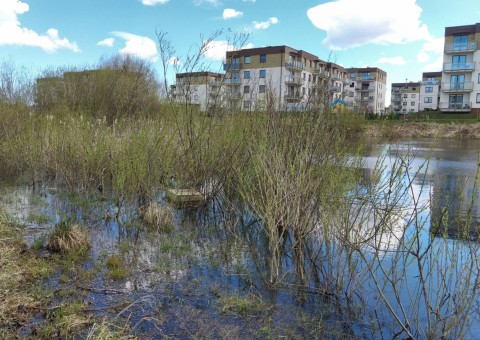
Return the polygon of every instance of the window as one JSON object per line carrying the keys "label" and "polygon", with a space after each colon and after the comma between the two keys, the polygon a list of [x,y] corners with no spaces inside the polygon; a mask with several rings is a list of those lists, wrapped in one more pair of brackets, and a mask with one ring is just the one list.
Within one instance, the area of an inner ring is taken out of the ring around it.
{"label": "window", "polygon": [[245,109],[250,109],[251,107],[251,101],[249,100],[245,100],[243,103],[244,110]]}
{"label": "window", "polygon": [[480,72],[478,75],[478,83],[480,83]]}
{"label": "window", "polygon": [[413,100],[411,103],[411,106],[415,106],[415,102]]}
{"label": "window", "polygon": [[250,71],[244,71],[244,79],[250,79]]}
{"label": "window", "polygon": [[260,55],[260,63],[266,63],[266,54],[262,54],[264,55]]}
{"label": "window", "polygon": [[260,70],[260,78],[266,78],[266,70]]}
{"label": "window", "polygon": [[233,57],[232,60],[232,64],[240,64],[240,58],[238,57]]}
{"label": "window", "polygon": [[477,93],[476,98],[476,102],[479,103],[480,103],[480,93]]}
{"label": "window", "polygon": [[407,102],[403,102],[403,106],[407,106]]}
{"label": "window", "polygon": [[311,76],[309,73],[308,78],[308,82],[311,82]]}
{"label": "window", "polygon": [[259,93],[265,93],[266,91],[266,85],[259,85]]}
{"label": "window", "polygon": [[432,97],[425,97],[424,99],[424,103],[432,103]]}
{"label": "window", "polygon": [[414,98],[416,97],[416,94],[412,94],[411,97]]}
{"label": "window", "polygon": [[351,79],[355,79],[356,75],[355,71],[354,73],[353,71],[351,74],[350,72],[350,77]]}
{"label": "window", "polygon": [[456,51],[463,51],[467,49],[468,36],[466,35],[457,35],[459,36],[454,36],[454,44],[453,49]]}
{"label": "window", "polygon": [[250,64],[251,61],[251,57],[249,56],[245,56],[244,59],[245,64]]}
{"label": "window", "polygon": [[404,94],[403,97],[404,98],[408,98],[408,94]]}
{"label": "window", "polygon": [[452,56],[452,62],[451,69],[454,70],[464,69],[466,66],[466,55],[456,55]]}
{"label": "window", "polygon": [[433,91],[433,87],[425,87],[425,92],[428,93],[432,93]]}
{"label": "window", "polygon": [[244,86],[244,92],[242,93],[247,94],[250,92],[250,86]]}
{"label": "window", "polygon": [[302,77],[304,81],[306,78],[306,74],[304,73],[302,73]]}

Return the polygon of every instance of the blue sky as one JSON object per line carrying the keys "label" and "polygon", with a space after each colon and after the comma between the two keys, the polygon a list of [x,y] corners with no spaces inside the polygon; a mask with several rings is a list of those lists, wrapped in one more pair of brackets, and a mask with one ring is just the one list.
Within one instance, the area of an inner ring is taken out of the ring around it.
{"label": "blue sky", "polygon": [[242,46],[253,47],[284,45],[310,52],[325,60],[330,60],[345,67],[375,66],[387,71],[387,94],[392,82],[419,81],[423,71],[441,71],[444,30],[446,26],[469,25],[480,21],[480,0],[346,0],[318,1],[248,0],[23,0],[0,0],[0,60],[9,59],[36,71],[49,67],[94,65],[102,57],[108,57],[118,53],[130,53],[147,60],[160,72],[161,66],[156,40],[156,31],[166,32],[175,49],[175,56],[179,67],[184,65],[186,57],[217,30],[223,30],[223,34],[216,36],[207,50],[205,63],[210,65],[212,71],[219,71],[220,61],[226,50],[232,48],[231,39],[233,32],[248,32],[248,39]]}

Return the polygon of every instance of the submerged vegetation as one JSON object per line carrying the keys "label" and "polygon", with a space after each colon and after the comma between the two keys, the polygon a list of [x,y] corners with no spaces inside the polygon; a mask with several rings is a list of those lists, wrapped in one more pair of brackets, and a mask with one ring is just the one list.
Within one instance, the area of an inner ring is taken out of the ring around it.
{"label": "submerged vegetation", "polygon": [[[155,99],[151,93],[162,87],[155,83],[147,92],[143,87],[154,81],[148,65],[135,63],[130,59],[117,58],[105,63],[107,71],[129,69],[149,82],[117,80],[119,99],[98,102],[88,97],[77,102],[59,101],[56,105],[30,106],[27,98],[35,89],[0,98],[0,170],[28,183],[32,190],[44,192],[49,183],[81,198],[69,212],[70,218],[50,226],[54,218],[32,212],[26,220],[48,231],[48,247],[44,250],[45,235],[39,236],[27,247],[20,236],[29,229],[14,225],[6,213],[0,218],[0,336],[11,339],[21,335],[18,330],[45,338],[75,334],[89,338],[113,338],[146,333],[164,336],[214,337],[325,337],[448,338],[466,338],[471,326],[478,323],[480,264],[478,240],[471,233],[471,208],[457,226],[462,243],[448,239],[452,232],[442,233],[451,222],[447,214],[452,201],[442,201],[441,216],[431,216],[429,199],[425,199],[425,178],[430,165],[428,160],[414,168],[415,154],[410,150],[389,150],[397,157],[390,163],[381,157],[369,176],[364,176],[362,158],[364,143],[360,117],[351,114],[317,110],[293,114],[273,111],[243,112],[221,108],[204,113],[191,104]],[[164,199],[167,189],[196,189],[206,198],[201,207],[184,209],[171,205]],[[295,295],[296,315],[286,315],[275,305],[286,296]],[[173,52],[161,32],[157,35],[165,67]],[[207,44],[203,42],[199,54],[184,63],[187,72],[198,69]],[[35,288],[52,283],[61,287],[59,295],[39,295]],[[111,90],[109,76],[116,72],[103,72],[98,89]],[[476,178],[466,205],[473,208],[478,190]],[[90,310],[87,302],[97,303],[102,310]],[[92,223],[80,229],[78,218]],[[212,271],[220,278],[212,286]],[[105,241],[103,232],[116,235]],[[207,312],[204,306],[217,306]]]}

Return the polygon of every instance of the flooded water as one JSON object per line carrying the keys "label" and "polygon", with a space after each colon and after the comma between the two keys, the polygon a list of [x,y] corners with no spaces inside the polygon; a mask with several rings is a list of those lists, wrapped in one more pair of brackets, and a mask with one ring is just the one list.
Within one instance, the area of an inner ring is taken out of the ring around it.
{"label": "flooded water", "polygon": [[[371,141],[365,157],[363,173],[366,181],[372,180],[384,194],[375,204],[360,197],[352,206],[351,220],[359,221],[348,236],[349,242],[362,241],[362,250],[348,252],[338,236],[330,238],[320,229],[310,237],[302,254],[298,255],[287,238],[281,262],[281,280],[272,285],[270,274],[272,266],[267,237],[257,221],[240,206],[225,209],[221,199],[199,208],[176,208],[167,202],[164,191],[158,193],[157,204],[173,212],[172,228],[167,230],[151,228],[137,216],[138,203],[66,195],[54,182],[37,185],[2,182],[0,191],[1,203],[25,227],[29,244],[49,233],[59,220],[74,217],[88,233],[92,248],[74,279],[62,269],[45,283],[46,288],[70,287],[78,291],[94,315],[126,319],[134,333],[144,338],[267,338],[271,337],[314,338],[319,336],[365,338],[407,338],[397,319],[409,328],[415,337],[422,338],[422,325],[436,322],[447,330],[453,314],[463,315],[454,308],[466,299],[473,300],[472,315],[465,321],[472,325],[467,337],[473,338],[480,333],[478,298],[468,295],[476,292],[478,268],[466,278],[466,264],[478,254],[476,231],[469,229],[467,237],[461,232],[466,224],[476,227],[480,225],[480,201],[475,189],[480,141],[474,140],[423,140]],[[394,178],[404,190],[402,197],[394,197],[380,187],[391,179],[392,166],[405,169]],[[371,237],[372,230],[387,223],[377,217],[395,200],[401,208],[391,214],[387,229]],[[125,267],[125,275],[113,277],[106,263],[113,256],[118,256]],[[24,327],[23,334],[28,335],[39,319]],[[442,277],[442,267],[449,267],[448,278]],[[381,166],[389,169],[375,179]],[[239,300],[252,303],[241,309]],[[361,192],[366,198],[371,190],[367,188]],[[421,258],[410,256],[425,253]],[[459,296],[451,297],[452,290]]]}

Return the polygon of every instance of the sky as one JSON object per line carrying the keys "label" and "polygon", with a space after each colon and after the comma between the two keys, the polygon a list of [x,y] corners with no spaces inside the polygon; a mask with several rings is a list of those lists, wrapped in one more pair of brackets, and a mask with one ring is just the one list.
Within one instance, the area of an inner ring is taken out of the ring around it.
{"label": "sky", "polygon": [[[221,73],[221,62],[227,49],[285,45],[317,55],[321,59],[334,62],[344,67],[378,67],[387,72],[387,94],[391,94],[391,83],[421,80],[422,72],[441,71],[445,27],[475,24],[480,21],[480,0],[348,0],[315,1],[253,0],[0,0],[0,61],[7,60],[37,72],[41,70],[67,66],[88,67],[117,54],[130,54],[149,62],[160,76],[163,70],[157,36],[158,32],[163,32],[173,48],[168,63],[171,67],[166,79],[171,83],[174,79],[173,65],[181,70],[202,44],[206,44],[205,57],[198,67]],[[389,95],[386,104],[391,104]]]}

